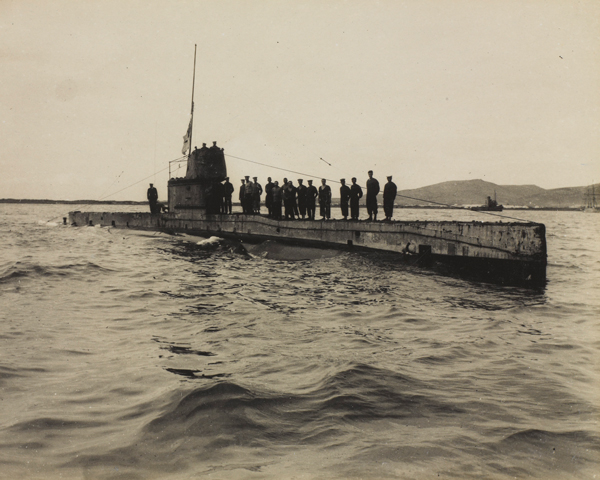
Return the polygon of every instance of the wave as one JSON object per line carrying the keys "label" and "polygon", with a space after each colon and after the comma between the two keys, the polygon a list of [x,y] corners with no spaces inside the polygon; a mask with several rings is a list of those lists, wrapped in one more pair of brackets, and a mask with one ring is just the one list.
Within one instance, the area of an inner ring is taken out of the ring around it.
{"label": "wave", "polygon": [[37,432],[48,431],[50,434],[56,430],[88,428],[105,425],[105,422],[95,421],[82,421],[70,420],[59,418],[42,417],[37,419],[21,422],[13,425],[9,428],[15,432],[24,432],[28,433],[32,431],[39,431]]}
{"label": "wave", "polygon": [[[219,471],[223,474],[231,468],[231,459],[241,471],[261,471],[265,467],[279,462],[278,457],[288,455],[289,448],[316,451],[336,451],[342,455],[338,466],[348,464],[350,469],[369,464],[375,458],[391,463],[428,461],[432,457],[455,458],[451,474],[464,478],[480,478],[477,472],[469,470],[475,462],[489,473],[531,476],[537,471],[546,471],[550,461],[557,471],[576,471],[590,465],[600,449],[598,437],[584,430],[560,432],[531,429],[516,431],[487,431],[498,440],[481,441],[481,437],[462,430],[444,442],[430,441],[427,435],[410,437],[433,423],[462,424],[470,414],[459,399],[442,398],[435,386],[399,372],[362,364],[354,364],[325,375],[318,380],[293,391],[275,391],[263,386],[248,385],[226,376],[203,376],[196,370],[168,369],[173,373],[206,382],[203,386],[187,392],[173,391],[163,411],[143,426],[138,436],[130,445],[101,454],[81,455],[68,464],[88,468],[109,463],[123,470],[135,466],[137,475],[147,468],[149,472],[171,472],[193,469],[197,472]],[[386,427],[380,432],[382,442],[370,442],[360,449],[355,448],[363,432],[373,433],[380,425]],[[424,360],[436,365],[441,359],[432,357]],[[172,352],[187,355],[195,352],[176,349]],[[570,455],[575,455],[578,463],[569,465]]]}
{"label": "wave", "polygon": [[13,379],[17,378],[22,377],[22,374],[21,374],[19,369],[12,368],[3,366],[0,366],[0,386],[4,386],[4,385],[8,379]]}
{"label": "wave", "polygon": [[[170,412],[154,420],[147,428],[152,432],[184,427],[185,431],[201,435],[205,433],[202,423],[207,414],[211,416],[213,428],[219,431],[222,427],[228,430],[238,428],[240,432],[248,428],[254,429],[259,436],[294,438],[300,442],[306,439],[302,436],[298,437],[298,432],[313,422],[319,422],[326,418],[331,419],[333,423],[366,419],[421,417],[429,414],[456,413],[461,411],[457,406],[442,401],[427,393],[426,386],[411,378],[394,372],[365,365],[356,365],[323,379],[320,383],[308,388],[302,393],[279,393],[266,390],[252,389],[227,381],[194,390],[174,406]],[[224,423],[218,424],[217,417]]]}
{"label": "wave", "polygon": [[[558,432],[540,429],[526,429],[511,434],[496,443],[485,445],[490,452],[501,457],[511,455],[513,459],[522,457],[528,461],[519,470],[519,476],[533,476],[537,472],[546,470],[550,465],[555,472],[581,473],[588,469],[594,469],[600,460],[600,440],[597,436],[582,430],[577,430]],[[501,473],[516,473],[514,466],[508,466],[502,462],[494,463],[489,462],[491,466]]]}
{"label": "wave", "polygon": [[38,278],[63,277],[82,274],[89,275],[95,272],[112,272],[112,270],[101,266],[91,262],[86,262],[61,265],[45,265],[18,261],[6,266],[0,270],[0,284],[5,283],[9,283],[14,280],[19,280],[25,278]]}
{"label": "wave", "polygon": [[532,444],[545,444],[549,445],[562,443],[568,441],[572,441],[581,442],[587,444],[589,449],[600,451],[600,439],[596,436],[592,435],[585,431],[577,430],[562,432],[554,432],[546,430],[534,429],[527,429],[512,434],[503,439],[501,443],[515,443],[513,442]]}
{"label": "wave", "polygon": [[[268,451],[283,445],[292,445],[319,448],[327,448],[352,445],[360,425],[386,420],[404,421],[442,415],[454,415],[462,411],[454,405],[441,400],[428,391],[427,385],[410,377],[392,371],[359,364],[348,367],[324,378],[298,392],[277,392],[265,388],[245,386],[228,379],[211,379],[209,384],[189,392],[181,399],[181,392],[175,392],[166,411],[145,425],[138,439],[131,446],[115,450],[103,456],[82,456],[75,461],[79,466],[109,461],[125,465],[130,464],[132,458],[139,459],[143,457],[158,468],[164,467],[165,456],[169,456],[169,462],[185,460],[191,458],[201,462],[210,462],[231,450]],[[169,370],[186,377],[200,378],[197,371],[180,369],[176,372]],[[155,452],[163,452],[159,459],[155,457]],[[172,445],[178,445],[175,452]]]}

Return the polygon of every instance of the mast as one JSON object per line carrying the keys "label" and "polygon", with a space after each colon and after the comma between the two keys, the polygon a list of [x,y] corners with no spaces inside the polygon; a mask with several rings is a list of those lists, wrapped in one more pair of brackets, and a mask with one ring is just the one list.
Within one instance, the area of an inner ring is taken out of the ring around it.
{"label": "mast", "polygon": [[194,104],[194,98],[195,78],[196,56],[197,44],[195,44],[194,57],[194,62],[193,79],[192,90],[191,109],[190,132],[189,147],[189,151],[188,156],[191,155],[192,145],[193,124]]}

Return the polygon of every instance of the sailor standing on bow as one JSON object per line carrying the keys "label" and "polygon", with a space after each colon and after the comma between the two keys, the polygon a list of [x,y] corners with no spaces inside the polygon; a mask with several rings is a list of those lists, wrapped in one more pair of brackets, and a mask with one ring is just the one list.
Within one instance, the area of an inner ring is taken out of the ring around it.
{"label": "sailor standing on bow", "polygon": [[383,200],[383,205],[385,216],[385,221],[391,221],[393,214],[394,201],[396,197],[397,193],[397,187],[392,181],[392,175],[387,177],[388,182],[384,185]]}
{"label": "sailor standing on bow", "polygon": [[350,197],[350,187],[346,186],[345,178],[340,180],[341,185],[340,190],[340,206],[342,215],[344,220],[347,220],[348,214],[348,204]]}
{"label": "sailor standing on bow", "polygon": [[151,182],[147,191],[147,198],[149,202],[149,204],[150,210],[152,214],[157,213],[159,213],[159,209],[157,207],[158,195],[157,190],[153,185]]}
{"label": "sailor standing on bow", "polygon": [[363,193],[362,188],[357,183],[356,177],[351,178],[352,184],[350,191],[350,198],[351,220],[359,220],[359,201],[361,197],[362,199]]}
{"label": "sailor standing on bow", "polygon": [[318,191],[316,187],[312,185],[313,180],[308,179],[308,186],[306,192],[306,197],[307,215],[309,220],[315,220],[316,200],[318,196]]}
{"label": "sailor standing on bow", "polygon": [[331,196],[331,189],[326,183],[326,179],[322,179],[322,184],[319,188],[319,192],[318,194],[319,198],[320,210],[320,215],[322,216],[322,220],[326,220],[330,219]]}
{"label": "sailor standing on bow", "polygon": [[366,195],[366,203],[367,209],[369,216],[369,221],[373,220],[377,220],[377,196],[380,190],[380,186],[378,181],[373,177],[373,172],[371,169],[368,173],[369,178],[366,183],[367,194]]}

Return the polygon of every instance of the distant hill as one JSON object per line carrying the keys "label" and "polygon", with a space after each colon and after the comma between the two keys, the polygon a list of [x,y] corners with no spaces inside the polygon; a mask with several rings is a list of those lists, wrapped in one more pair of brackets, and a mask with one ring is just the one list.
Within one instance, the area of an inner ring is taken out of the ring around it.
{"label": "distant hill", "polygon": [[[465,206],[482,205],[486,202],[487,196],[494,198],[494,191],[498,202],[506,207],[514,206],[549,208],[574,208],[581,207],[585,202],[585,195],[589,187],[571,187],[546,190],[535,185],[499,185],[481,180],[468,180],[464,181],[450,181],[419,188],[399,191],[395,204],[400,205],[432,205],[427,201],[456,206]],[[596,185],[595,189],[600,193],[600,185]]]}
{"label": "distant hill", "polygon": [[[482,205],[486,203],[487,196],[494,198],[495,191],[497,202],[507,207],[552,208],[580,208],[585,204],[586,194],[592,186],[570,187],[551,189],[544,189],[535,185],[499,185],[481,180],[465,180],[444,182],[415,189],[403,190],[398,191],[395,204],[399,206],[441,206],[445,205],[458,207]],[[140,201],[51,200],[17,199],[0,199],[0,203],[59,203],[88,205],[97,204],[146,205],[148,202]],[[334,197],[331,203],[339,205],[339,197],[335,195],[340,189],[332,186]],[[600,197],[600,183],[593,186]],[[360,203],[364,205],[366,199],[363,195]],[[382,202],[382,193],[379,193],[379,202]],[[380,182],[382,192],[385,182]],[[366,195],[366,188],[362,190]]]}

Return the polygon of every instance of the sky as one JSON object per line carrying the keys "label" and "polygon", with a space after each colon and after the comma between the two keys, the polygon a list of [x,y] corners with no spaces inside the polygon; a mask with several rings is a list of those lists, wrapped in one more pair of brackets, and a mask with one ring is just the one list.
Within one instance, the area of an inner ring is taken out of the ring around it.
{"label": "sky", "polygon": [[195,44],[197,48],[192,145],[215,142],[225,150],[229,176],[236,187],[244,175],[257,176],[264,186],[267,178],[325,178],[332,182],[356,176],[363,185],[371,168],[381,183],[390,174],[401,191],[447,181],[480,179],[501,185],[534,184],[544,188],[583,186],[600,181],[600,3],[596,0],[294,0],[171,0],[0,0],[0,198],[119,200],[144,200],[151,181],[165,200],[168,177],[185,175],[185,167],[176,169],[190,117]]}

